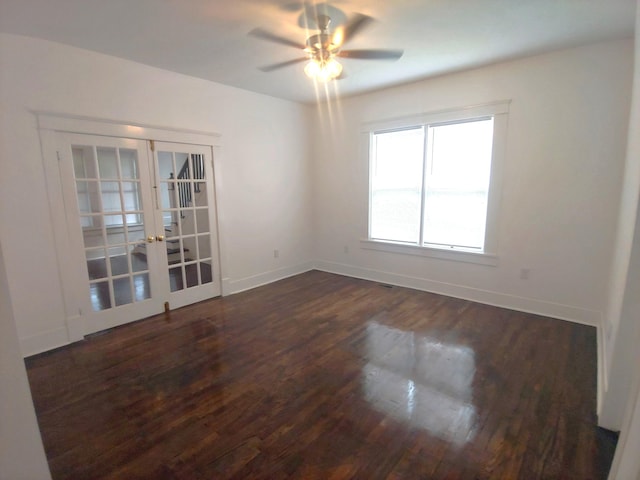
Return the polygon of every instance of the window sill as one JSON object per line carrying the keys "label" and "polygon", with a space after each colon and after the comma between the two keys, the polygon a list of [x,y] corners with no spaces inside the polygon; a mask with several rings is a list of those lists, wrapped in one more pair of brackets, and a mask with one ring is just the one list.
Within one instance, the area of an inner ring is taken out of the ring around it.
{"label": "window sill", "polygon": [[497,266],[498,262],[498,257],[494,254],[483,252],[478,252],[459,250],[452,250],[397,243],[377,240],[363,239],[360,242],[362,248],[372,250],[387,252],[435,258],[443,260],[471,263],[489,266]]}

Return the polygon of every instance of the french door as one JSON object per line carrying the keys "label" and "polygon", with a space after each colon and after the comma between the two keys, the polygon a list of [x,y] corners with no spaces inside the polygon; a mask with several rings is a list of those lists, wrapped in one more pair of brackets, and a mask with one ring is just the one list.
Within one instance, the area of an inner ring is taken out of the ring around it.
{"label": "french door", "polygon": [[203,146],[150,142],[143,140],[61,133],[58,139],[58,155],[70,247],[69,252],[70,263],[62,267],[73,270],[71,286],[84,322],[86,334],[143,318],[163,311],[168,304],[173,308],[220,295],[220,286],[211,149]]}
{"label": "french door", "polygon": [[172,308],[179,307],[221,294],[217,238],[215,200],[212,180],[213,176],[211,156],[211,149],[207,147],[163,142],[155,142],[153,151],[156,183],[154,187],[156,195],[156,219],[160,222],[165,247],[161,259],[164,276],[168,281],[168,292],[164,294]]}

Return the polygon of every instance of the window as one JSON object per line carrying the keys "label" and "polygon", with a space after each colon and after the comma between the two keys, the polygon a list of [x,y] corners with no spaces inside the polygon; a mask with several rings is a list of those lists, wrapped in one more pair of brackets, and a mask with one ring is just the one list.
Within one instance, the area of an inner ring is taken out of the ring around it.
{"label": "window", "polygon": [[396,251],[404,246],[414,248],[406,253],[415,253],[416,246],[421,250],[418,254],[430,255],[429,251],[443,251],[482,254],[494,254],[496,245],[495,222],[497,210],[503,139],[506,131],[506,103],[502,103],[424,116],[414,123],[397,121],[389,128],[373,128],[368,131],[369,149],[369,235],[365,246],[386,250],[384,244],[394,245]]}

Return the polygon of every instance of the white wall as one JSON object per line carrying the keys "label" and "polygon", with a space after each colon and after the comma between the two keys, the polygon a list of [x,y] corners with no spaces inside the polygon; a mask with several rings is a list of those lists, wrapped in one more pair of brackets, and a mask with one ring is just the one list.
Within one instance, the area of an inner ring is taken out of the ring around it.
{"label": "white wall", "polygon": [[605,350],[607,386],[599,414],[599,423],[603,426],[618,431],[622,426],[626,404],[630,402],[631,385],[640,363],[640,353],[638,349],[640,337],[640,209],[638,205],[640,198],[640,8],[636,13],[635,64],[633,79],[633,91],[629,124],[628,144],[614,252],[614,258],[612,263],[605,321]]}
{"label": "white wall", "polygon": [[[624,161],[632,72],[633,41],[629,39],[564,50],[446,76],[343,100],[339,106],[318,109],[315,129],[316,252],[323,269],[400,284],[595,325],[599,325],[606,298]],[[359,241],[367,236],[367,161],[358,143],[362,123],[490,102],[511,99],[498,240],[499,266],[486,266],[361,249]],[[520,280],[520,269],[530,268],[530,279]]]}
{"label": "white wall", "polygon": [[615,454],[608,477],[611,480],[627,480],[631,479],[640,480],[640,457],[638,453],[640,450],[640,372],[636,371],[633,375],[635,377],[632,383],[631,392],[625,414],[623,424],[623,428],[620,434],[617,444]]}
{"label": "white wall", "polygon": [[[36,118],[29,110],[48,111],[149,125],[195,130],[221,134],[222,149],[221,168],[219,208],[229,290],[237,290],[308,269],[311,256],[311,196],[308,127],[310,115],[309,107],[46,41],[2,33],[0,37],[0,159],[0,239],[5,250],[6,267],[19,335],[25,355],[67,343],[64,307],[54,246]],[[279,249],[279,258],[274,260],[273,249]]]}
{"label": "white wall", "polygon": [[[40,148],[33,109],[146,124],[221,133],[223,146],[220,206],[229,285],[237,290],[306,269],[315,255],[321,268],[414,286],[594,324],[600,322],[601,312],[623,311],[622,294],[616,307],[617,282],[625,286],[633,237],[617,235],[628,257],[615,260],[611,282],[607,276],[612,260],[623,168],[632,72],[632,41],[609,42],[532,57],[351,98],[320,112],[312,122],[308,107],[41,40],[0,33],[0,242],[3,246],[10,299],[1,285],[3,353],[16,351],[15,334],[5,336],[10,300],[25,355],[67,342],[64,308],[54,247]],[[365,122],[505,99],[512,99],[499,234],[499,265],[494,267],[362,250],[358,241],[366,236],[367,164],[359,149],[360,125]],[[621,218],[636,218],[633,190],[638,184],[625,185]],[[32,410],[25,412],[30,427],[23,429],[31,449],[30,458],[38,457],[42,449],[33,433]],[[25,378],[19,364],[8,371],[22,386],[19,395],[24,395]],[[530,268],[530,280],[519,280],[520,268]],[[633,138],[640,138],[637,121],[631,123]],[[2,379],[2,392],[12,392],[9,382]],[[629,149],[637,160],[638,145],[631,143]],[[621,335],[614,314],[611,329]],[[316,156],[311,171],[309,144]],[[280,259],[273,259],[273,249],[280,251]],[[33,469],[42,468],[42,462],[33,462]]]}
{"label": "white wall", "polygon": [[51,478],[39,431],[24,363],[19,349],[17,335],[9,292],[9,283],[6,275],[4,258],[0,247],[0,413],[0,480],[45,480]]}

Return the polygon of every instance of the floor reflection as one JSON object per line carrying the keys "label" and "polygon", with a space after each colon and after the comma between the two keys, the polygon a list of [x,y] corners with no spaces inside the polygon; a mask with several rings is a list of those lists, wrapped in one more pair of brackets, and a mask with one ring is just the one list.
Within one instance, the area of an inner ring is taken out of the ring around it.
{"label": "floor reflection", "polygon": [[472,403],[472,383],[475,372],[474,350],[464,346],[446,344],[432,338],[386,326],[375,321],[369,321],[367,328],[366,351],[368,362],[363,369],[363,381],[365,397],[373,407],[397,420],[410,423],[412,427],[428,430],[433,435],[460,446],[472,438],[477,413]]}

